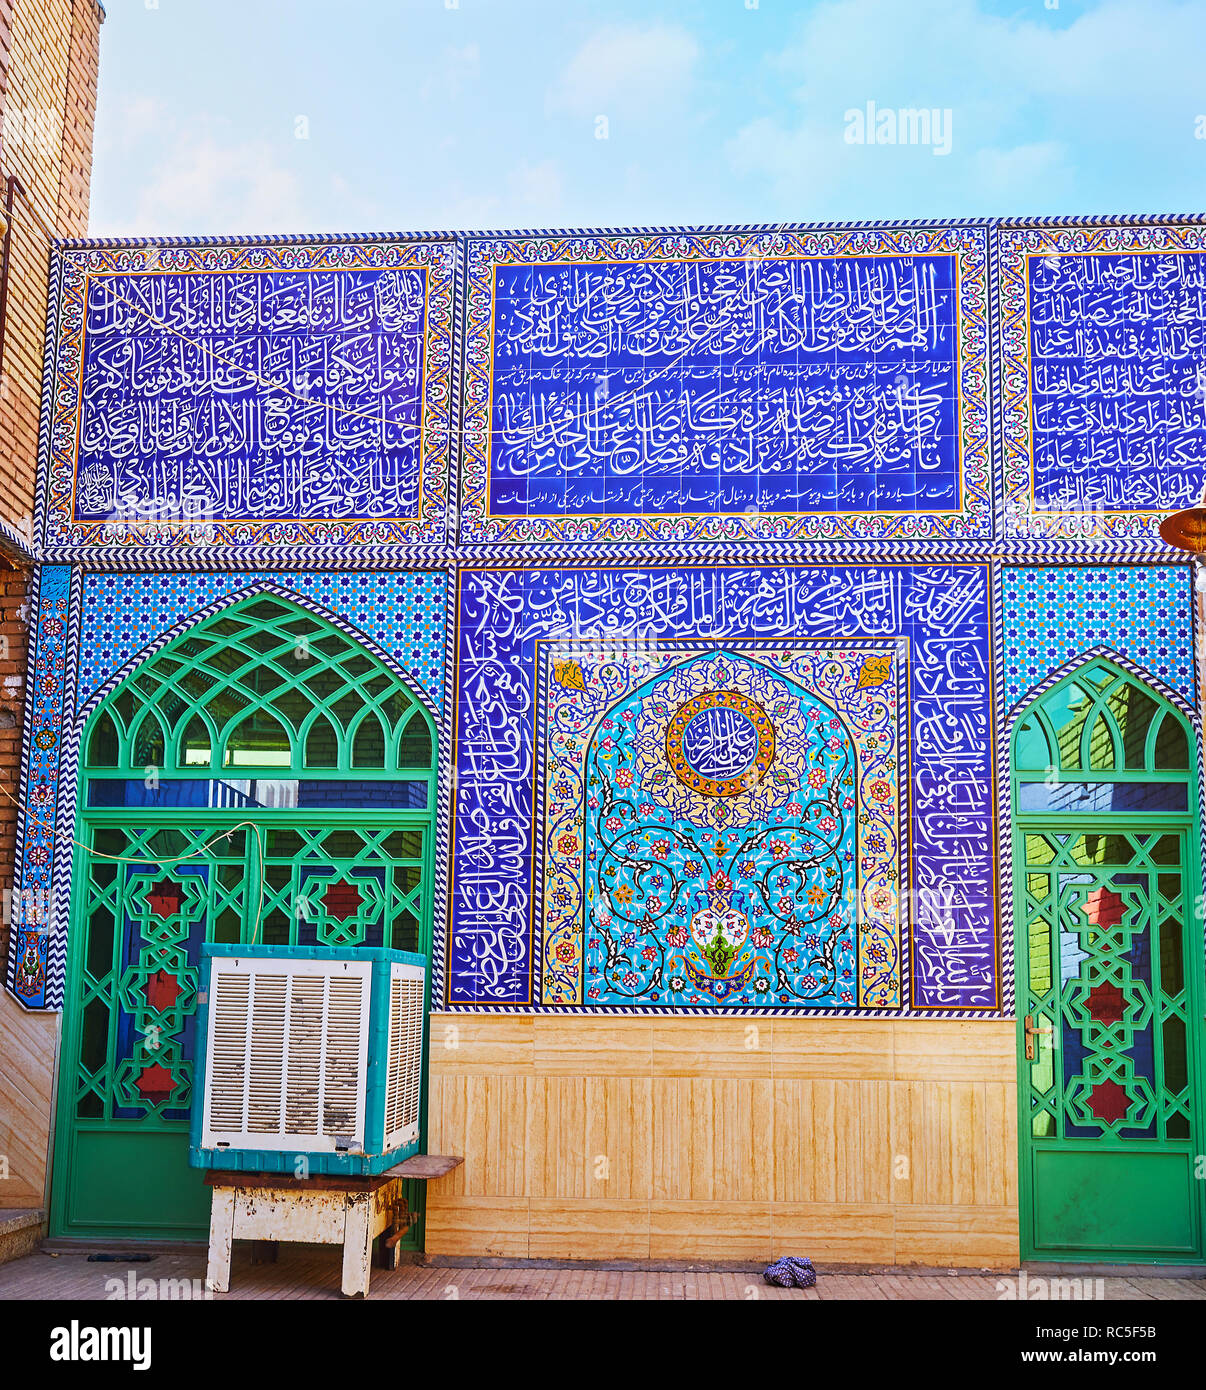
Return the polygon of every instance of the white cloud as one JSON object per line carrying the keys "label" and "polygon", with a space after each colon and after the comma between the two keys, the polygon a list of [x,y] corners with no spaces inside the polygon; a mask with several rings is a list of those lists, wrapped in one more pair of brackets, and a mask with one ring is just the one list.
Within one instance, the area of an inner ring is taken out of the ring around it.
{"label": "white cloud", "polygon": [[466,194],[460,184],[452,186],[438,202],[439,213],[432,224],[443,228],[466,229],[513,228],[558,225],[563,194],[561,171],[556,162],[550,159],[534,164],[524,161],[509,170],[498,193]]}
{"label": "white cloud", "polygon": [[91,229],[93,235],[136,235],[140,236],[269,233],[294,231],[312,226],[304,204],[301,181],[293,171],[283,166],[273,148],[264,140],[223,142],[219,134],[201,135],[178,133],[169,153],[150,173],[132,206],[97,208]]}
{"label": "white cloud", "polygon": [[842,125],[809,119],[791,128],[771,118],[760,118],[744,126],[726,147],[730,164],[737,173],[768,177],[777,195],[789,200],[806,198],[812,189],[829,187],[840,173],[844,156]]}
{"label": "white cloud", "polygon": [[[1174,0],[1151,0],[1139,7],[1125,0],[1107,0],[1072,19],[1036,4],[1008,18],[986,13],[975,0],[827,0],[806,17],[791,48],[766,57],[769,70],[794,82],[795,113],[752,118],[725,145],[730,166],[814,215],[865,216],[869,207],[911,215],[920,194],[931,213],[941,215],[943,200],[979,196],[983,213],[1036,212],[1035,199],[1078,200],[1079,165],[1101,171],[1103,148],[1118,151],[1141,172],[1154,160],[1183,161],[1192,150],[1192,114],[1186,110],[1185,92],[1201,91],[1200,56],[1206,49],[1206,6]],[[953,113],[952,158],[930,161],[919,184],[921,150],[908,146],[842,146],[843,112],[871,101],[884,108],[936,108]]]}
{"label": "white cloud", "polygon": [[481,55],[479,47],[475,42],[460,48],[453,46],[446,47],[432,65],[431,71],[421,84],[419,91],[421,101],[458,99],[464,96],[469,87],[479,81],[481,76]]}
{"label": "white cloud", "polygon": [[1068,172],[1066,147],[1059,142],[1047,141],[1019,145],[1007,149],[983,148],[976,152],[974,181],[986,207],[997,211],[1008,206],[1024,206],[1027,198],[1037,186],[1047,186]]}
{"label": "white cloud", "polygon": [[698,45],[686,31],[677,26],[657,23],[645,25],[612,26],[598,31],[579,48],[547,95],[548,108],[590,118],[603,114],[613,120],[626,114],[635,115],[672,106],[685,98],[699,53]]}
{"label": "white cloud", "polygon": [[103,139],[106,149],[114,148],[125,154],[164,125],[167,118],[159,101],[151,96],[135,94],[122,94],[113,116],[107,121],[98,126],[98,146]]}

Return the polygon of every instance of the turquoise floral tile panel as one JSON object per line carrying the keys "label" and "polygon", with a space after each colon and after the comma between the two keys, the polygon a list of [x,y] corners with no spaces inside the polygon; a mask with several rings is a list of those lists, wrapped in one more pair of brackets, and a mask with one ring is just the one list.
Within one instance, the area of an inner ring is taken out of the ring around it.
{"label": "turquoise floral tile panel", "polygon": [[901,739],[903,645],[698,647],[675,642],[631,647],[551,644],[544,650],[542,972],[543,1003],[792,1005],[891,1008],[901,1003]]}

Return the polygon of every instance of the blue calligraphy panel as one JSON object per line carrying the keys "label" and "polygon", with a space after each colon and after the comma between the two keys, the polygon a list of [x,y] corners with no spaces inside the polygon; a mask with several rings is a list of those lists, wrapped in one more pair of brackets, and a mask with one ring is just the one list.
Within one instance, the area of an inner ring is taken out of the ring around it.
{"label": "blue calligraphy panel", "polygon": [[146,541],[207,543],[442,538],[447,486],[451,352],[451,246],[423,242],[414,246],[320,247],[308,255],[238,248],[223,253],[224,266],[210,270],[204,255],[184,250],[129,270],[111,253],[108,266],[68,259],[58,350],[63,379],[56,412],[49,506],[51,539],[90,543]]}
{"label": "blue calligraphy panel", "polygon": [[[538,976],[537,894],[547,850],[536,841],[538,769],[542,756],[538,675],[545,646],[553,679],[567,692],[591,675],[584,663],[560,663],[557,644],[584,643],[593,651],[688,641],[695,656],[711,648],[727,661],[753,639],[842,641],[852,636],[907,654],[910,709],[908,799],[911,858],[902,859],[900,895],[909,908],[905,1002],[914,1008],[976,1010],[997,1007],[999,983],[994,901],[992,729],[987,565],[938,566],[676,567],[463,570],[460,578],[455,720],[457,765],[448,997],[450,1005],[533,1005],[551,992]],[[566,863],[575,851],[559,837],[581,832],[559,829],[555,849]],[[731,691],[744,692],[739,671]]]}
{"label": "blue calligraphy panel", "polygon": [[984,230],[963,228],[904,236],[890,232],[809,236],[575,238],[570,244],[470,242],[462,537],[477,540],[970,535],[987,527],[987,437]]}
{"label": "blue calligraphy panel", "polygon": [[1032,536],[1121,537],[1154,535],[1164,514],[1194,504],[1206,483],[1206,250],[1201,227],[1085,227],[1001,231],[1005,474],[1008,522],[1011,533]]}

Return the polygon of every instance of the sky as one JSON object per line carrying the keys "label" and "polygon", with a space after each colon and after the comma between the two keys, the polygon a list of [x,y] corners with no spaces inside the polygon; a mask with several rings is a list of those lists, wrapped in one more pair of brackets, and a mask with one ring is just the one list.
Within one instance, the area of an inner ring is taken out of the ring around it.
{"label": "sky", "polygon": [[1206,0],[682,0],[105,0],[90,231],[101,236],[403,231],[1198,211],[1206,189]]}

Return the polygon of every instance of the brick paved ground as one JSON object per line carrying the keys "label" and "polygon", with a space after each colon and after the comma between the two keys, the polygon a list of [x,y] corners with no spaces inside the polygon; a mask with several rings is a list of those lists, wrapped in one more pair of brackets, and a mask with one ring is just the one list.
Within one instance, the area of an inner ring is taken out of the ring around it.
{"label": "brick paved ground", "polygon": [[[806,1299],[991,1300],[1000,1298],[1004,1281],[1017,1287],[1017,1274],[932,1273],[821,1274],[816,1288],[806,1291],[777,1289],[764,1283],[756,1271],[646,1271],[591,1268],[461,1267],[410,1265],[395,1271],[373,1269],[371,1299],[678,1299]],[[27,1299],[90,1300],[110,1297],[114,1278],[126,1283],[130,1270],[138,1280],[205,1280],[204,1254],[163,1254],[144,1264],[88,1263],[85,1253],[48,1254],[40,1251],[0,1266],[0,1301]],[[282,1246],[277,1264],[252,1266],[248,1248],[236,1248],[230,1293],[218,1299],[338,1299],[341,1259],[336,1249]],[[1131,1276],[1104,1278],[1105,1299],[1206,1299],[1206,1280]]]}

